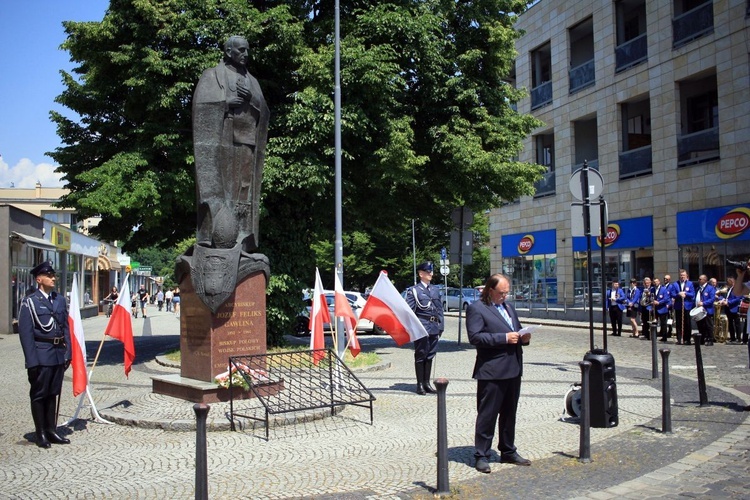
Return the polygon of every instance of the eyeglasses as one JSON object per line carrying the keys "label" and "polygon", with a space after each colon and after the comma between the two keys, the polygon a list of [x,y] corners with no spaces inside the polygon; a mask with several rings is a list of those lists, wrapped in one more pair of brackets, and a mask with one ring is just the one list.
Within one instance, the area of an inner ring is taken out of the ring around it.
{"label": "eyeglasses", "polygon": [[509,290],[506,291],[502,291],[495,289],[492,290],[497,294],[502,297],[506,296],[509,294]]}

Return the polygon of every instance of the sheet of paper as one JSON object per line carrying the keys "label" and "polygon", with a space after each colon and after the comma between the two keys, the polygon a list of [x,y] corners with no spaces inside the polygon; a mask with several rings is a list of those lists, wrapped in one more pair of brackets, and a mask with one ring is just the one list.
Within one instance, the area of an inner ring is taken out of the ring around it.
{"label": "sheet of paper", "polygon": [[517,332],[521,335],[528,333],[532,333],[536,331],[542,325],[532,325],[530,326],[524,327],[520,330]]}

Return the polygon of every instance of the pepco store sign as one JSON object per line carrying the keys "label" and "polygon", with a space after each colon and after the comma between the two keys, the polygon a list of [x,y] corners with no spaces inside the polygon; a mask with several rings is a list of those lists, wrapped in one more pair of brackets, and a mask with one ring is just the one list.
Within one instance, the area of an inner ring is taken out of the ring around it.
{"label": "pepco store sign", "polygon": [[533,247],[535,240],[533,235],[528,234],[523,236],[519,242],[517,247],[519,254],[527,254]]}
{"label": "pepco store sign", "polygon": [[612,223],[607,226],[607,230],[605,235],[604,244],[602,245],[601,237],[597,237],[597,242],[600,247],[608,247],[613,244],[617,241],[621,234],[621,229],[618,224]]}
{"label": "pepco store sign", "polygon": [[743,207],[737,207],[730,210],[719,218],[715,227],[715,232],[718,237],[722,239],[732,239],[744,233],[750,226],[750,209]]}

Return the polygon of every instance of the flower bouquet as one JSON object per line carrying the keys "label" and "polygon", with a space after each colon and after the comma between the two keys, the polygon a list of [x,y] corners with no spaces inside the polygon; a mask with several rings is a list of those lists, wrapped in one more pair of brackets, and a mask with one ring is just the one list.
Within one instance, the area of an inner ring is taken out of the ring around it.
{"label": "flower bouquet", "polygon": [[231,368],[231,375],[229,370],[220,374],[215,377],[215,381],[219,386],[224,388],[235,387],[241,387],[244,391],[250,388],[247,382],[246,376],[250,378],[254,383],[259,382],[270,382],[268,372],[264,370],[256,370],[251,368],[244,364],[241,363],[237,364],[233,364]]}

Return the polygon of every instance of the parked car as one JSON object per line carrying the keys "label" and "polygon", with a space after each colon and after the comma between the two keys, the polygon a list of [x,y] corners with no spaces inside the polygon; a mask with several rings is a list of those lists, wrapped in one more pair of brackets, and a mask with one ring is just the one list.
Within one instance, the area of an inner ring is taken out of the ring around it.
{"label": "parked car", "polygon": [[443,297],[443,307],[445,311],[456,310],[459,308],[466,310],[470,304],[479,299],[480,294],[475,288],[464,288],[461,290],[457,288],[452,288],[448,287],[445,294]]}
{"label": "parked car", "polygon": [[[382,329],[369,320],[363,318],[359,319],[360,313],[366,301],[362,295],[358,292],[344,292],[348,302],[358,320],[357,327],[357,332],[380,334],[385,333]],[[302,297],[305,304],[304,310],[299,313],[296,319],[295,328],[296,335],[310,335],[309,322],[312,306],[312,299],[310,295],[306,294]],[[336,292],[328,290],[323,291],[329,311],[330,318],[333,318],[335,313],[334,298]],[[330,324],[324,323],[323,328],[325,332],[329,332],[332,328]]]}

